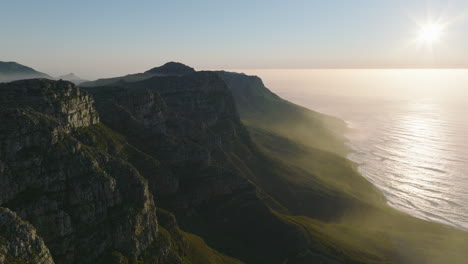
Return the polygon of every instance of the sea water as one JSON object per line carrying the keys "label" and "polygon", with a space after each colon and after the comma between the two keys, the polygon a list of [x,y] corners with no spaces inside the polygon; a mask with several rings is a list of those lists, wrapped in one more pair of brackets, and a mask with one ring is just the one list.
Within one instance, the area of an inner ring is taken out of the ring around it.
{"label": "sea water", "polygon": [[365,70],[243,70],[247,73],[259,75],[270,89],[286,99],[314,110],[337,116],[346,121],[351,129],[347,136],[353,152],[347,157],[358,164],[361,174],[379,188],[386,195],[389,205],[420,218],[452,225],[458,228],[468,230],[468,106],[466,102],[468,86],[468,70],[442,71],[428,70]]}

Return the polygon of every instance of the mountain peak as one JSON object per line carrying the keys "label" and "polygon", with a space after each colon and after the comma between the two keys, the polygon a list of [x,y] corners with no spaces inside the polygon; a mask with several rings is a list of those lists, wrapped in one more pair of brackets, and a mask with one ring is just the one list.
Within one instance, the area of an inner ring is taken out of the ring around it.
{"label": "mountain peak", "polygon": [[184,75],[189,74],[194,72],[196,71],[192,68],[182,63],[176,62],[169,62],[161,66],[153,68],[145,72],[146,73],[158,74],[171,75]]}
{"label": "mountain peak", "polygon": [[67,77],[79,78],[73,73],[70,73],[63,75],[58,78]]}
{"label": "mountain peak", "polygon": [[59,79],[66,80],[72,82],[77,85],[81,83],[87,81],[79,77],[73,73],[68,73],[70,74],[63,75],[56,78]]}
{"label": "mountain peak", "polygon": [[52,79],[49,75],[37,71],[30,67],[25,66],[16,62],[6,62],[0,61],[0,82],[8,82],[23,79],[41,78],[45,78]]}
{"label": "mountain peak", "polygon": [[13,73],[36,73],[38,72],[29,67],[23,65],[16,62],[6,62],[0,61],[0,73],[6,73],[4,74]]}

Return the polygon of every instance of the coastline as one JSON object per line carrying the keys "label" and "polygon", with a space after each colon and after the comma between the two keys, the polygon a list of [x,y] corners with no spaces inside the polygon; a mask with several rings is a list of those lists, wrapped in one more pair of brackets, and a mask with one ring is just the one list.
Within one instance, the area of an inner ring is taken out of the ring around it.
{"label": "coastline", "polygon": [[[412,210],[401,206],[397,203],[392,201],[390,198],[394,195],[379,186],[380,184],[378,180],[369,176],[366,170],[366,161],[358,160],[359,153],[362,152],[355,144],[353,137],[360,137],[360,129],[357,124],[350,120],[348,120],[341,116],[337,116],[336,113],[328,113],[320,110],[320,113],[333,116],[342,120],[346,123],[347,129],[342,135],[347,139],[344,143],[351,150],[346,155],[346,159],[356,165],[356,168],[359,174],[378,189],[385,199],[385,203],[389,206],[411,216],[424,220],[451,226],[463,231],[468,231],[468,227],[463,226],[442,216],[425,211],[421,207],[416,210]],[[374,156],[376,155],[372,153],[366,153]],[[411,193],[407,193],[409,196],[414,195]],[[379,162],[383,164],[383,161]],[[305,107],[310,108],[306,106]]]}

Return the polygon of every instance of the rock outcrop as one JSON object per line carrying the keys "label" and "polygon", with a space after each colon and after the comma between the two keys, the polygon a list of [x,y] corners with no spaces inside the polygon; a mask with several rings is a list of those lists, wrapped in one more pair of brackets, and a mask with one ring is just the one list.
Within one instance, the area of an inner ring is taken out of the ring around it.
{"label": "rock outcrop", "polygon": [[[112,250],[117,250],[129,256],[137,256],[157,238],[157,221],[155,205],[147,184],[135,168],[123,159],[113,156],[98,147],[84,144],[76,138],[92,129],[100,129],[99,119],[91,97],[84,91],[69,82],[35,79],[0,85],[1,103],[0,115],[3,122],[0,125],[0,204],[14,211],[22,218],[30,222],[44,240],[57,263],[93,263]],[[114,136],[108,133],[101,140]],[[116,141],[113,147],[118,148],[120,142]]]}
{"label": "rock outcrop", "polygon": [[258,185],[260,178],[268,181],[274,173],[274,161],[263,154],[252,141],[238,114],[234,98],[225,81],[216,72],[195,72],[189,67],[175,63],[170,63],[141,75],[106,81],[109,85],[82,89],[69,82],[38,79],[0,84],[0,119],[5,121],[0,123],[0,206],[10,209],[34,227],[48,249],[55,263],[158,263],[185,263],[202,264],[240,263],[225,254],[250,263],[301,263],[310,248],[310,243],[301,228],[289,222],[270,208],[287,211]]}
{"label": "rock outcrop", "polygon": [[189,67],[176,63],[169,63],[150,72],[94,82],[91,88],[80,88],[69,82],[38,79],[0,84],[0,263],[83,264],[228,264],[253,263],[259,264],[350,263],[462,263],[466,258],[467,235],[444,226],[415,219],[388,208],[379,192],[356,171],[354,164],[339,155],[346,150],[339,134],[332,131],[342,129],[343,122],[285,101],[269,91],[257,77],[225,72],[195,72]]}
{"label": "rock outcrop", "polygon": [[240,123],[232,97],[224,83],[216,74],[209,72],[199,72],[181,77],[156,77],[140,82],[130,83],[115,87],[100,87],[89,89],[97,101],[97,106],[105,125],[126,136],[127,140],[139,149],[161,161],[166,169],[165,175],[153,176],[151,170],[146,174],[154,193],[161,197],[176,195],[170,202],[185,208],[202,203],[218,195],[226,195],[237,189],[249,189],[253,191],[253,187],[242,177],[235,174],[224,152],[236,147],[237,139],[249,143],[248,133]]}
{"label": "rock outcrop", "polygon": [[16,214],[9,210],[4,208],[0,208],[0,263],[12,264],[13,263],[38,264],[55,264],[48,249],[45,245],[41,237],[38,236],[34,227],[17,216]]}
{"label": "rock outcrop", "polygon": [[[223,80],[215,72],[197,72],[182,76],[160,76],[137,82],[118,82],[106,87],[87,88],[93,95],[103,123],[124,136],[134,147],[160,162],[154,163],[130,160],[148,181],[152,192],[164,208],[174,212],[182,228],[201,236],[217,249],[226,250],[243,260],[253,263],[277,261],[302,250],[306,243],[298,232],[289,227],[270,211],[264,201],[257,196],[258,189],[249,180],[251,171],[247,162],[258,158],[258,151],[251,141],[249,134],[240,121],[232,95]],[[273,249],[278,249],[274,254],[267,253]],[[279,241],[276,236],[283,237]]]}

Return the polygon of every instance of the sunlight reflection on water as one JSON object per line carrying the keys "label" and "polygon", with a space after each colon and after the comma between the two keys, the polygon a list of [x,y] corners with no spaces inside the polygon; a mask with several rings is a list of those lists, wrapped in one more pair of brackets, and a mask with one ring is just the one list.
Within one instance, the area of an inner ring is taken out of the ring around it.
{"label": "sunlight reflection on water", "polygon": [[[468,229],[468,197],[463,184],[466,186],[466,158],[468,146],[464,137],[464,131],[468,132],[462,123],[458,123],[453,117],[462,114],[452,106],[436,103],[426,100],[417,100],[391,104],[375,109],[362,107],[362,115],[365,119],[341,116],[354,120],[356,129],[348,135],[351,141],[350,145],[357,151],[349,155],[350,159],[359,163],[360,172],[381,189],[387,197],[391,205],[411,214],[426,219],[445,223],[464,229]],[[363,138],[362,134],[368,135]]]}
{"label": "sunlight reflection on water", "polygon": [[286,99],[314,110],[340,117],[348,123],[353,130],[348,136],[354,151],[349,158],[359,164],[359,169],[364,176],[381,189],[392,206],[418,217],[448,224],[468,230],[468,119],[466,115],[468,102],[468,70],[464,69],[455,70],[447,69],[443,70],[391,69],[385,70],[373,69],[369,70],[323,69],[273,70],[251,69],[237,71],[260,76],[269,89]]}
{"label": "sunlight reflection on water", "polygon": [[308,101],[303,105],[328,113],[336,115],[348,121],[353,129],[347,136],[350,140],[349,144],[355,151],[349,155],[350,159],[359,164],[359,171],[374,184],[380,188],[386,196],[390,205],[415,216],[425,219],[445,223],[468,231],[468,143],[467,139],[468,129],[464,121],[463,114],[464,105],[458,105],[434,102],[429,100],[414,100],[401,102],[391,101],[367,103],[361,100],[354,101],[348,98],[344,101],[339,98],[335,100],[328,98],[325,105],[319,106],[324,102],[315,97],[307,99],[302,98],[303,102]]}

